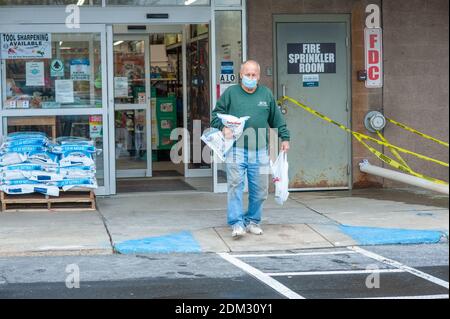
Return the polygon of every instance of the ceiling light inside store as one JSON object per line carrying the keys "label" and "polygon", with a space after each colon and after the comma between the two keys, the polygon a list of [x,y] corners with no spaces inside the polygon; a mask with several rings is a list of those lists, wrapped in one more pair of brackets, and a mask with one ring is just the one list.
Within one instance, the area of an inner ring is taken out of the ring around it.
{"label": "ceiling light inside store", "polygon": [[186,5],[190,5],[196,2],[198,0],[187,0],[183,3]]}
{"label": "ceiling light inside store", "polygon": [[114,46],[120,45],[120,44],[124,42],[125,41],[118,41],[114,43]]}
{"label": "ceiling light inside store", "polygon": [[84,5],[85,0],[78,0],[77,5],[77,6],[81,6]]}

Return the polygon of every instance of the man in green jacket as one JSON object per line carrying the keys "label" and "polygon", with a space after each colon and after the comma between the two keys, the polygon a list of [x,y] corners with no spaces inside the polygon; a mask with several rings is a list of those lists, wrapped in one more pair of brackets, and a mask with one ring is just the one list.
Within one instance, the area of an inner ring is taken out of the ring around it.
{"label": "man in green jacket", "polygon": [[[267,199],[269,166],[268,145],[268,137],[269,127],[278,130],[278,136],[282,139],[281,150],[287,152],[289,148],[290,137],[284,117],[279,109],[271,91],[266,87],[258,84],[261,72],[259,63],[251,60],[242,64],[240,74],[241,84],[232,86],[225,91],[219,100],[212,114],[211,126],[221,130],[226,138],[233,138],[233,131],[223,125],[217,114],[227,114],[239,117],[249,116],[251,118],[246,123],[244,133],[236,143],[227,155],[226,164],[228,187],[228,206],[227,215],[228,223],[232,228],[232,237],[239,238],[247,232],[261,236],[263,232],[260,225],[264,201]],[[245,180],[247,174],[249,194],[249,204],[247,212],[243,212],[243,195]]]}

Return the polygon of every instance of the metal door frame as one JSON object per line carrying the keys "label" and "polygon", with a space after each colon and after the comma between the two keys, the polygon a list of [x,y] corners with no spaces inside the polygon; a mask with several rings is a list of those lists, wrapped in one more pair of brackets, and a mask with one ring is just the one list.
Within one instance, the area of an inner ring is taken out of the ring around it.
{"label": "metal door frame", "polygon": [[[216,47],[216,22],[215,13],[218,11],[241,11],[241,37],[242,63],[248,59],[248,37],[247,30],[248,32],[247,9],[247,0],[241,0],[241,6],[237,6],[221,7],[215,6],[215,0],[211,0],[212,7],[211,20],[211,60],[210,58],[211,64],[210,70],[211,74],[211,114],[214,109],[218,100],[216,92],[217,85],[216,74],[218,71],[216,65],[217,48]],[[218,164],[224,164],[214,152],[212,152],[212,161],[213,193],[227,193],[228,189],[228,182],[220,183],[218,175]]]}
{"label": "metal door frame", "polygon": [[[273,26],[273,47],[274,91],[275,97],[279,98],[278,85],[279,81],[278,66],[278,54],[277,50],[278,44],[277,29],[277,25],[283,23],[334,23],[345,22],[347,31],[347,84],[348,82],[347,99],[348,114],[346,126],[352,128],[352,71],[351,40],[351,14],[300,14],[298,15],[274,15]],[[353,155],[352,136],[349,134],[347,139],[349,160],[348,185],[347,187],[312,188],[289,189],[289,191],[310,191],[333,190],[348,190],[352,189],[353,183],[353,174],[352,170],[353,166]]]}
{"label": "metal door frame", "polygon": [[[183,30],[182,60],[183,68],[183,118],[184,128],[187,132],[188,124],[188,74],[187,70],[188,66],[187,53],[188,47],[186,46],[197,39],[191,39],[188,30],[188,25],[184,25]],[[200,169],[193,169],[189,168],[192,150],[190,141],[185,138],[183,140],[184,153],[183,151],[185,178],[206,177],[212,177],[212,168]],[[211,101],[212,87],[212,81],[213,79],[211,71],[211,64],[215,63],[211,54],[211,50],[209,50],[210,53],[208,57],[209,69],[210,67],[209,73],[210,99]],[[211,49],[212,44],[211,42],[213,37],[212,32],[212,22],[208,22],[208,44]],[[196,136],[192,135],[189,139],[193,139]]]}

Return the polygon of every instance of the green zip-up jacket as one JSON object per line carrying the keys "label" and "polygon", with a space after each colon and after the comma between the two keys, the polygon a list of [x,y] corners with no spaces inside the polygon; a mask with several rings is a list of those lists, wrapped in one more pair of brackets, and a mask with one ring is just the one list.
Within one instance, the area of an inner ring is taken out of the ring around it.
{"label": "green zip-up jacket", "polygon": [[[278,129],[278,134],[282,141],[290,141],[290,135],[284,117],[279,109],[271,91],[267,87],[259,85],[254,93],[248,93],[239,85],[235,85],[228,88],[217,102],[216,107],[212,113],[211,127],[222,130],[224,126],[220,118],[216,114],[227,114],[239,117],[249,116],[250,118],[246,123],[244,133],[236,143],[239,147],[243,145],[247,150],[258,150],[268,147],[269,128]],[[254,129],[255,134],[248,130],[249,128]],[[267,129],[265,130],[257,130],[259,129]]]}

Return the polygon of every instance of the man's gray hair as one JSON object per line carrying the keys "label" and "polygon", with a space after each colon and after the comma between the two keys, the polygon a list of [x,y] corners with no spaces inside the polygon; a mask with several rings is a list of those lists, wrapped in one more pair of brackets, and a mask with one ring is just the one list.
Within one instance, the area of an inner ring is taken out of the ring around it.
{"label": "man's gray hair", "polygon": [[257,61],[253,60],[249,60],[245,61],[245,62],[241,64],[241,67],[240,71],[242,72],[244,68],[247,64],[255,64],[257,67],[260,74],[261,70],[261,67],[259,63]]}

